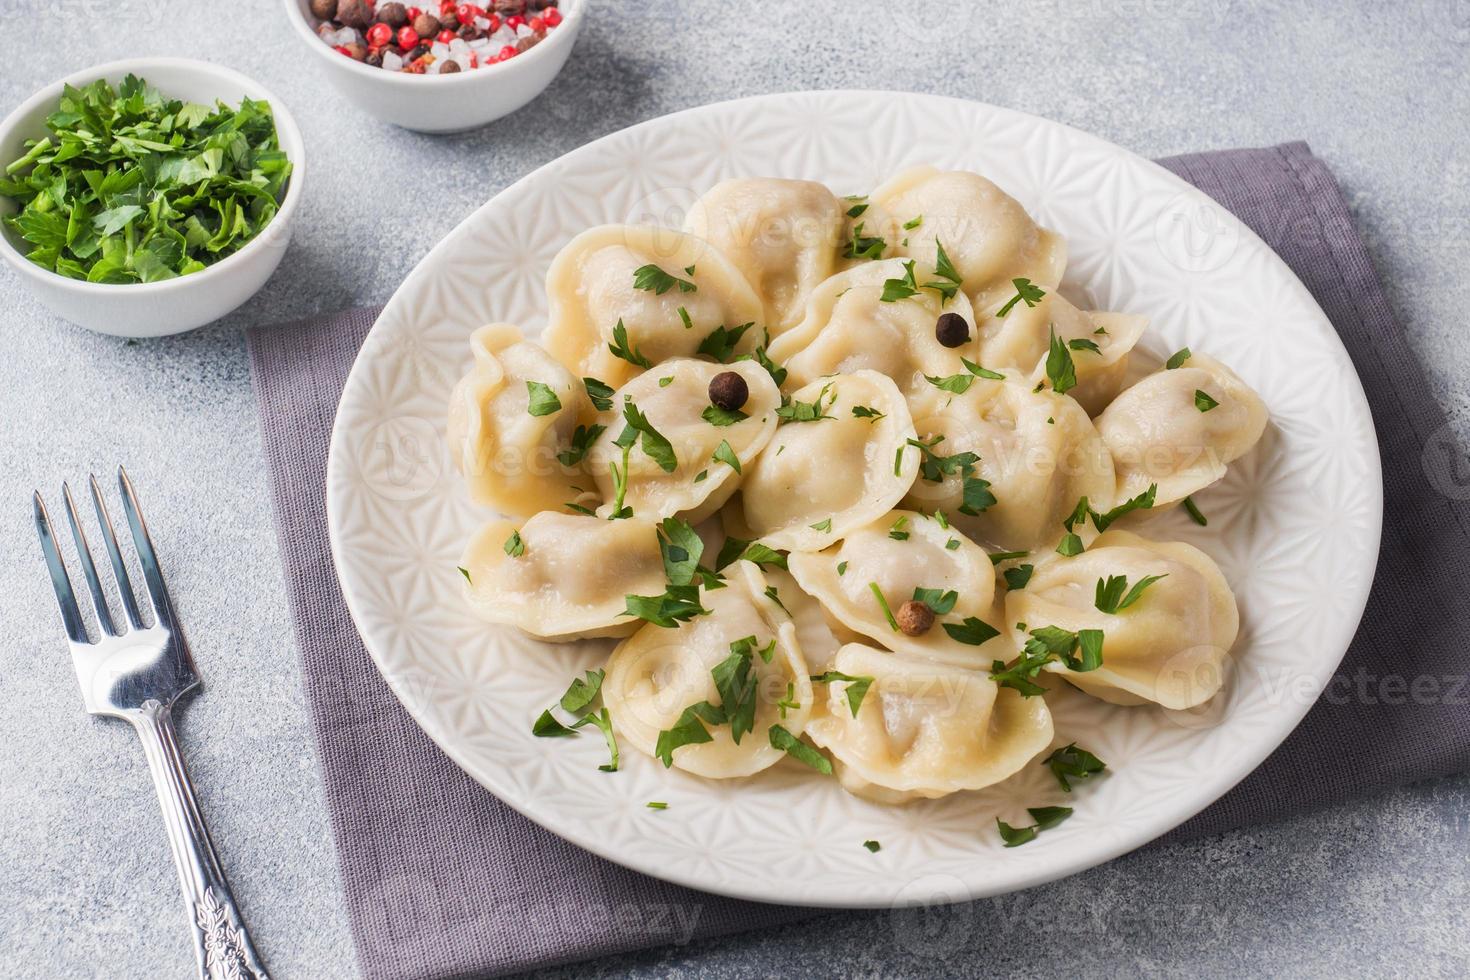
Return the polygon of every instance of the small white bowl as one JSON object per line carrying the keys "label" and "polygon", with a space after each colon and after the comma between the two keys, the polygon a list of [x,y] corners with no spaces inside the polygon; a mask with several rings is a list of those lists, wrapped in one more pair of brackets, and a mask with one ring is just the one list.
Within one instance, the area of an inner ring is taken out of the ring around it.
{"label": "small white bowl", "polygon": [[[101,78],[114,85],[132,73],[169,97],[209,104],[218,99],[235,106],[245,97],[270,103],[280,146],[293,166],[279,210],[267,226],[240,250],[196,273],[154,283],[104,284],[75,280],[46,270],[24,258],[28,245],[5,227],[0,252],[46,307],[69,321],[98,332],[127,337],[152,337],[177,333],[199,327],[231,312],[261,288],[280,262],[289,244],[292,218],[301,197],[305,171],[303,141],[294,120],[281,101],[252,80],[236,72],[201,61],[172,58],[145,58],[112,62],[71,74],[36,93],[0,123],[0,161],[6,163],[23,155],[25,140],[46,136],[45,118],[56,110],[65,83],[80,87]],[[0,213],[14,213],[19,202],[0,196]]]}
{"label": "small white bowl", "polygon": [[562,0],[559,8],[564,20],[537,45],[505,62],[447,75],[413,75],[376,68],[342,55],[316,35],[308,0],[283,0],[287,15],[296,32],[323,63],[329,80],[350,102],[379,119],[412,130],[429,133],[448,133],[475,129],[523,107],[542,92],[563,67],[571,51],[585,15],[586,0]]}

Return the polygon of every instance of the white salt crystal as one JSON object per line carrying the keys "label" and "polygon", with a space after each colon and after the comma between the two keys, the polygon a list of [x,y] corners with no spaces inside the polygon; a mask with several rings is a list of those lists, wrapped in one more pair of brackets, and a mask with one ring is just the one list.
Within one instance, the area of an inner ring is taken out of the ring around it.
{"label": "white salt crystal", "polygon": [[390,51],[384,51],[382,58],[382,67],[387,70],[392,71],[400,71],[403,63],[401,58],[396,52]]}
{"label": "white salt crystal", "polygon": [[436,41],[431,45],[430,52],[437,61],[441,61],[449,57],[450,49],[448,45],[441,42]]}
{"label": "white salt crystal", "polygon": [[469,46],[464,39],[456,37],[449,42],[448,49],[456,55],[461,55],[467,53]]}

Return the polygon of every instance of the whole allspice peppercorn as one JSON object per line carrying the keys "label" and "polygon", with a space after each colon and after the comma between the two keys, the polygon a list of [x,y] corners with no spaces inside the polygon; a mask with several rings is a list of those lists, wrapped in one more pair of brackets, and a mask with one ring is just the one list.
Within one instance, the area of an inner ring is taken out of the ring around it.
{"label": "whole allspice peppercorn", "polygon": [[368,53],[368,47],[360,42],[352,42],[344,45],[344,48],[352,59],[358,61],[364,61]]}
{"label": "whole allspice peppercorn", "polygon": [[446,60],[440,65],[438,73],[440,75],[458,73],[460,70],[460,66],[456,61],[450,60]]}
{"label": "whole allspice peppercorn", "polygon": [[310,10],[312,14],[316,19],[324,21],[334,19],[337,6],[337,0],[311,0],[310,5]]}
{"label": "whole allspice peppercorn", "polygon": [[374,13],[371,5],[365,0],[339,0],[336,12],[336,20],[343,25],[359,29],[366,29],[373,21]]}
{"label": "whole allspice peppercorn", "polygon": [[408,20],[407,9],[404,4],[397,2],[389,2],[378,7],[376,15],[377,21],[388,25],[395,30],[407,24]]}
{"label": "whole allspice peppercorn", "polygon": [[728,411],[736,411],[745,404],[749,396],[748,385],[742,376],[732,371],[726,371],[715,375],[710,382],[708,390],[710,402],[716,407]]}
{"label": "whole allspice peppercorn", "polygon": [[413,30],[422,38],[431,39],[440,31],[440,22],[433,15],[426,13],[420,13],[412,22]]}
{"label": "whole allspice peppercorn", "polygon": [[970,338],[970,326],[960,314],[952,312],[946,312],[939,317],[936,324],[936,338],[945,348],[956,348],[966,343]]}
{"label": "whole allspice peppercorn", "polygon": [[901,631],[906,635],[913,637],[921,636],[926,633],[933,627],[935,620],[935,615],[928,605],[918,600],[908,600],[900,607],[895,616]]}

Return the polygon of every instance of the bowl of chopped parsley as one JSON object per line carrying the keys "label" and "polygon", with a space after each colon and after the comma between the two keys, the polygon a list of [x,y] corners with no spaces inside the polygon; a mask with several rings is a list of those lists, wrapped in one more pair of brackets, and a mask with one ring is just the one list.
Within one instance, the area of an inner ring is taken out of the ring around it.
{"label": "bowl of chopped parsley", "polygon": [[135,337],[172,334],[203,325],[232,311],[261,288],[284,256],[302,186],[303,156],[301,135],[285,106],[249,78],[219,66],[185,59],[151,58],[117,62],[78,72],[36,93],[0,123],[0,253],[52,312],[79,325],[106,333]]}

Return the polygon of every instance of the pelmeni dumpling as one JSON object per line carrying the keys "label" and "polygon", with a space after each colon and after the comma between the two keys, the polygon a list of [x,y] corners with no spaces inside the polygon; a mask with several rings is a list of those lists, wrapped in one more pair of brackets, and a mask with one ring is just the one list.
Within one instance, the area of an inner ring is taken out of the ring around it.
{"label": "pelmeni dumpling", "polygon": [[1114,458],[1118,479],[1117,499],[1126,499],[1157,485],[1155,508],[1176,502],[1222,478],[1229,463],[1248,452],[1262,436],[1268,413],[1260,397],[1226,366],[1204,355],[1193,354],[1179,368],[1152,373],[1121,393],[1096,420],[1097,429]]}
{"label": "pelmeni dumpling", "polygon": [[1053,736],[1053,722],[1043,697],[1024,698],[1015,690],[999,687],[985,671],[967,669],[851,643],[838,651],[835,669],[850,676],[873,678],[855,717],[850,710],[844,682],[828,683],[825,702],[807,726],[809,736],[837,760],[837,774],[848,791],[889,804],[985,788],[1013,775],[1049,746]]}
{"label": "pelmeni dumpling", "polygon": [[[748,353],[758,342],[763,313],[761,300],[739,270],[720,251],[698,237],[669,229],[623,225],[594,228],[576,237],[556,256],[546,276],[551,315],[545,337],[549,351],[578,376],[591,376],[617,388],[642,371],[639,359],[655,364],[673,357],[692,356],[716,328],[757,324],[741,336],[736,349]],[[638,270],[654,265],[660,273],[640,279]],[[621,322],[626,341],[619,345],[614,330]],[[612,353],[614,345],[626,351],[623,358]]]}
{"label": "pelmeni dumpling", "polygon": [[943,171],[920,165],[895,176],[872,193],[872,199],[904,227],[908,244],[899,253],[932,262],[939,241],[963,279],[963,289],[980,309],[1015,292],[1011,279],[1024,276],[1049,292],[1060,282],[1066,266],[1067,246],[1064,237],[1038,226],[1019,203],[986,178],[965,171]]}
{"label": "pelmeni dumpling", "polygon": [[[490,324],[475,331],[470,340],[475,365],[454,387],[449,403],[447,437],[452,457],[465,477],[472,500],[505,513],[525,516],[560,505],[578,494],[573,485],[588,483],[580,467],[563,465],[556,457],[568,449],[579,415],[591,409],[581,383],[541,347],[524,339],[518,327],[508,324]],[[530,383],[544,386],[533,405]]]}
{"label": "pelmeni dumpling", "polygon": [[[1098,536],[1085,552],[1074,557],[1050,555],[1038,561],[1027,587],[1006,594],[1007,622],[1025,624],[1029,630],[1052,625],[1073,632],[1091,628],[1103,631],[1102,666],[1086,673],[1073,672],[1057,661],[1046,666],[1081,689],[1104,700],[1121,704],[1157,703],[1174,710],[1203,705],[1221,688],[1227,668],[1226,657],[1237,636],[1239,621],[1235,599],[1216,563],[1189,544],[1152,541],[1123,530],[1111,529]],[[1133,603],[1110,614],[1097,609],[1097,583],[1112,576],[1126,576],[1128,590],[1149,576],[1158,576]]]}
{"label": "pelmeni dumpling", "polygon": [[859,635],[829,621],[819,601],[804,590],[791,573],[774,566],[764,566],[762,571],[770,587],[776,590],[776,597],[792,620],[804,658],[812,674],[819,674],[832,667],[837,651],[843,643],[861,639]]}
{"label": "pelmeni dumpling", "polygon": [[785,421],[745,475],[741,493],[742,516],[741,537],[757,537],[775,549],[819,550],[891,509],[911,486],[919,467],[915,451],[899,452],[914,435],[911,415],[897,387],[888,377],[868,369],[817,380],[792,394],[790,411],[796,415],[817,405],[823,417],[814,421]]}
{"label": "pelmeni dumpling", "polygon": [[[936,339],[936,323],[941,314],[954,312],[973,325],[974,313],[967,298],[961,292],[947,302],[936,292],[922,288],[915,296],[884,303],[884,282],[905,277],[905,260],[896,259],[862,264],[826,280],[810,295],[803,320],[772,343],[769,355],[788,370],[787,388],[796,388],[828,375],[870,368],[894,380],[907,400],[926,397],[932,386],[925,376],[945,377],[965,372],[959,351],[945,347]],[[934,279],[933,272],[916,263],[915,281],[922,284]]]}
{"label": "pelmeni dumpling", "polygon": [[838,269],[849,269],[874,261],[898,256],[906,234],[888,211],[869,196],[859,195],[843,199],[845,218],[838,255]]}
{"label": "pelmeni dumpling", "polygon": [[993,304],[979,326],[979,362],[996,371],[1015,370],[1034,384],[1047,378],[1046,367],[1052,333],[1066,345],[1075,368],[1076,386],[1066,391],[1094,416],[1116,396],[1124,383],[1130,354],[1147,327],[1148,319],[1127,314],[1081,311],[1055,291],[1049,291],[1033,308],[1018,302],[1002,317],[994,315],[1005,303]]}
{"label": "pelmeni dumpling", "polygon": [[[949,458],[968,452],[979,456],[967,478],[962,467],[948,466],[950,472],[936,471],[932,462],[925,470],[941,479],[928,480],[924,469],[904,500],[905,508],[924,511],[943,510],[951,521],[972,536],[1007,552],[1053,545],[1062,534],[1061,524],[1084,495],[1095,509],[1104,512],[1114,506],[1115,480],[1112,458],[1087,413],[1073,399],[1046,391],[1036,392],[1025,382],[1008,378],[1003,381],[977,381],[966,393],[955,395],[914,423],[920,440],[931,446],[928,453]],[[966,479],[985,480],[995,501],[982,509],[965,506]]]}
{"label": "pelmeni dumpling", "polygon": [[516,626],[535,637],[551,640],[628,636],[640,622],[624,616],[626,594],[657,595],[665,591],[665,575],[654,523],[636,519],[609,521],[590,516],[543,510],[518,527],[511,521],[491,521],[472,537],[460,562],[466,574],[465,592],[473,612],[486,621]]}
{"label": "pelmeni dumpling", "polygon": [[[624,412],[628,398],[673,448],[675,466],[668,472],[639,445],[629,450],[625,503],[639,519],[654,520],[680,514],[693,523],[712,515],[737,490],[744,472],[775,433],[781,394],[765,369],[753,360],[740,360],[728,365],[683,358],[668,361],[637,377],[615,393],[611,410],[599,414],[597,424],[607,427],[589,454],[589,466],[609,512],[615,503],[616,491],[612,465],[622,472],[622,449],[614,443],[626,427]],[[714,424],[730,416],[712,409],[709,394],[710,380],[724,372],[734,372],[745,380],[749,397],[740,412],[747,417],[727,425]],[[740,473],[714,454],[727,442],[741,468]]]}
{"label": "pelmeni dumpling", "polygon": [[[724,707],[712,671],[742,647],[748,652],[755,700],[753,729],[743,732],[737,745],[730,725],[705,725],[712,741],[680,747],[672,752],[672,765],[708,779],[748,776],[778,762],[786,753],[770,744],[769,728],[778,724],[800,737],[812,709],[812,688],[793,624],[778,603],[765,594],[766,583],[757,566],[741,560],[725,569],[726,587],[712,590],[700,589],[700,602],[711,614],[697,616],[673,629],[647,624],[616,648],[609,659],[602,693],[615,727],[624,740],[643,752],[654,756],[660,732],[674,727],[687,707],[703,702]],[[774,641],[768,662],[761,651]],[[754,649],[741,641],[754,637]],[[787,701],[784,715],[778,703]]]}
{"label": "pelmeni dumpling", "polygon": [[[899,509],[849,533],[838,545],[817,553],[790,553],[788,560],[791,573],[837,622],[896,651],[968,668],[988,667],[995,658],[992,652],[981,647],[1004,627],[990,620],[996,575],[987,553],[954,528],[943,526],[936,518]],[[888,619],[908,601],[919,598],[919,590],[933,590],[934,623],[921,635],[908,635]]]}
{"label": "pelmeni dumpling", "polygon": [[810,181],[769,178],[723,180],[692,205],[684,230],[711,243],[733,262],[764,300],[764,323],[774,337],[800,320],[808,293],[834,272],[843,235],[846,206],[824,185]]}

